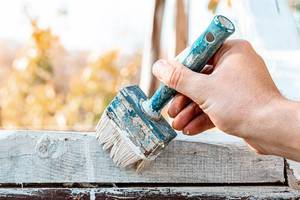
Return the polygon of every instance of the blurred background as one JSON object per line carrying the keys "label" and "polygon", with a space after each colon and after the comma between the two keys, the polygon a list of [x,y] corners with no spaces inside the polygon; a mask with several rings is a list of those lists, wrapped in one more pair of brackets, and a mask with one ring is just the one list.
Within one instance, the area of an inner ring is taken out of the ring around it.
{"label": "blurred background", "polygon": [[205,28],[215,14],[223,14],[233,20],[236,25],[237,30],[232,38],[241,38],[249,40],[266,61],[273,78],[283,94],[291,99],[300,100],[300,0],[183,0],[151,0],[147,1],[133,0],[55,0],[49,1],[27,0],[10,0],[0,5],[0,125],[2,129],[36,129],[59,130],[76,130],[93,131],[103,110],[120,88],[130,84],[139,84],[147,94],[151,94],[159,83],[151,74],[151,67],[154,61],[160,58],[173,58],[196,38]]}

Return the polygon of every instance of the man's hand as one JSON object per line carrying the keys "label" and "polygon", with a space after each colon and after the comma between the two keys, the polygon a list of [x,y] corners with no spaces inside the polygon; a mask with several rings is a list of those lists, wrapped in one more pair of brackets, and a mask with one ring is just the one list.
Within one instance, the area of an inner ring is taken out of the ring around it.
{"label": "man's hand", "polygon": [[[179,92],[172,102],[169,108],[169,114],[174,120],[172,125],[174,129],[181,130],[186,134],[190,135],[194,135],[211,128],[215,126],[221,130],[229,134],[244,138],[246,142],[259,153],[281,155],[300,160],[300,134],[296,135],[288,132],[290,127],[300,132],[300,110],[299,103],[291,102],[287,100],[280,94],[271,77],[263,60],[255,51],[247,41],[239,40],[232,40],[224,43],[223,45],[210,62],[210,65],[205,67],[201,74],[190,70],[174,60],[160,60],[155,63],[153,67],[153,73],[160,81]],[[293,123],[287,119],[293,118],[293,116],[285,116],[285,112],[294,111],[294,115]],[[287,144],[277,140],[286,140],[287,138],[294,139],[293,145],[290,143]],[[285,127],[277,127],[277,124],[282,124],[283,121],[287,121]],[[285,152],[294,149],[298,156]]]}

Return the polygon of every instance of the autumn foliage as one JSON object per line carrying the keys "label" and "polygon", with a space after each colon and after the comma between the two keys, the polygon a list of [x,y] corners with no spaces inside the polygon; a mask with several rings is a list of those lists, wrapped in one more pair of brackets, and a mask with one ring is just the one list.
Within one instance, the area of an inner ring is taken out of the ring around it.
{"label": "autumn foliage", "polygon": [[59,38],[53,34],[50,29],[42,29],[38,27],[36,21],[32,20],[32,26],[33,30],[30,41],[23,49],[19,51],[6,77],[5,83],[0,86],[0,123],[2,128],[15,129],[39,129],[62,130],[93,130],[101,114],[107,105],[119,89],[123,86],[137,81],[137,76],[140,63],[140,55],[137,54],[125,57],[120,55],[117,50],[108,51],[101,55],[92,57],[87,55],[85,65],[78,68],[68,65],[68,59],[69,55],[60,42]]}

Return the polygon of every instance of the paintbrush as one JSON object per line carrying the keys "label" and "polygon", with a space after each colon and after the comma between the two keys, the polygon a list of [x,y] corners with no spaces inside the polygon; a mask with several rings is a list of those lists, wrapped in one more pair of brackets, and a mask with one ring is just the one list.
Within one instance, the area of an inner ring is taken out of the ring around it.
{"label": "paintbrush", "polygon": [[[131,86],[123,88],[111,102],[102,115],[96,129],[97,138],[105,150],[110,150],[110,156],[117,165],[121,167],[134,166],[138,169],[141,169],[147,161],[154,160],[177,134],[168,123],[160,114],[162,108],[175,96],[176,91],[162,84],[149,100],[138,86]],[[219,15],[214,17],[207,29],[200,35],[192,45],[179,54],[176,58],[180,63],[194,71],[200,72],[204,67],[208,61],[216,52],[227,38],[236,30],[232,22],[224,16]]]}

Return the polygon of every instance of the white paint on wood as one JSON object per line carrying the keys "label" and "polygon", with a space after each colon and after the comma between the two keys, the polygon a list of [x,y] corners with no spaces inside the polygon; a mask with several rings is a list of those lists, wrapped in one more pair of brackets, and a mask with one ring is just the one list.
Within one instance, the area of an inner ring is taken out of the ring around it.
{"label": "white paint on wood", "polygon": [[97,142],[94,133],[63,132],[45,131],[1,131],[0,136],[0,183],[57,183],[88,182],[109,183],[118,182],[185,183],[258,183],[285,182],[283,172],[284,168],[283,159],[271,156],[258,156],[241,143],[204,143],[198,142],[176,141],[170,144],[164,152],[146,169],[139,174],[130,169],[121,169],[115,166],[107,154]]}
{"label": "white paint on wood", "polygon": [[299,189],[300,191],[300,163],[295,161],[289,160],[287,160],[287,167],[286,165],[287,170],[287,174],[288,182],[289,186],[295,189]]}
{"label": "white paint on wood", "polygon": [[288,161],[290,168],[291,169],[293,169],[293,173],[296,178],[300,181],[300,163],[295,161],[289,160]]}

